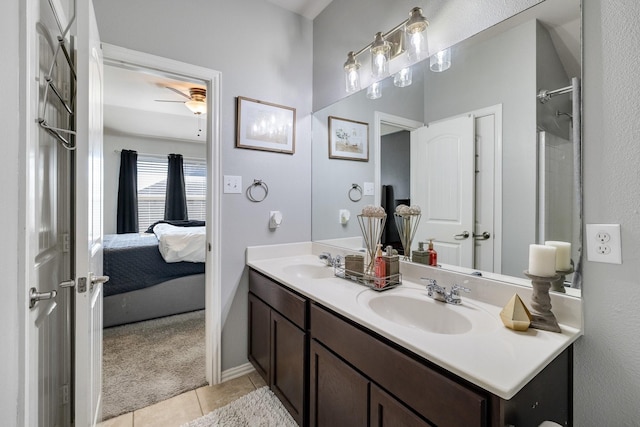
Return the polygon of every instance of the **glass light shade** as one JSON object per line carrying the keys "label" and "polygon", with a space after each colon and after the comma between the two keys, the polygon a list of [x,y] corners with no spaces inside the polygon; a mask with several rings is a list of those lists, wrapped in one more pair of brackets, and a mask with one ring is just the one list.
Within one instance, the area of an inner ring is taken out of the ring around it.
{"label": "glass light shade", "polygon": [[381,97],[382,96],[380,84],[379,82],[374,82],[374,83],[370,85],[367,89],[367,97],[370,99],[377,99]]}
{"label": "glass light shade", "polygon": [[207,113],[206,112],[206,102],[201,100],[190,100],[185,102],[186,107],[195,114],[198,115]]}
{"label": "glass light shade", "polygon": [[390,48],[389,43],[384,40],[381,32],[377,32],[374,38],[374,41],[370,49],[371,55],[371,63],[372,77],[375,79],[385,78],[389,73],[389,58]]}
{"label": "glass light shade", "polygon": [[360,78],[359,71],[360,65],[358,61],[356,60],[354,52],[349,52],[347,60],[344,65],[345,77],[345,88],[347,93],[351,93],[356,92],[360,90]]}
{"label": "glass light shade", "polygon": [[412,81],[412,71],[411,67],[406,67],[397,72],[394,76],[394,85],[398,87],[405,87],[411,85]]}
{"label": "glass light shade", "polygon": [[431,71],[438,72],[445,71],[450,68],[451,64],[451,53],[449,48],[447,48],[438,52],[430,57],[430,67]]}
{"label": "glass light shade", "polygon": [[407,34],[409,43],[407,50],[407,56],[410,62],[414,63],[426,58],[428,55],[428,46],[426,37],[424,32],[417,32],[413,33]]}

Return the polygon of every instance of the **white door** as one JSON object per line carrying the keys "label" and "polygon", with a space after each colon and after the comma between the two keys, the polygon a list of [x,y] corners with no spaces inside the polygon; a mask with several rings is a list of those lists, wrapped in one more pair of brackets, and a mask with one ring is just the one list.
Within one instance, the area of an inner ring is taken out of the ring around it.
{"label": "white door", "polygon": [[79,427],[94,426],[101,418],[102,316],[103,279],[102,275],[102,196],[103,190],[102,173],[102,119],[103,71],[101,47],[92,3],[90,0],[77,2],[76,53],[77,79],[77,111],[76,116],[77,132],[75,156],[75,283],[75,425]]}
{"label": "white door", "polygon": [[[59,52],[55,36],[61,34],[57,19],[64,21],[64,10],[53,10],[54,4],[44,0],[36,0],[28,4],[28,58],[26,99],[29,106],[27,117],[26,154],[27,163],[25,209],[25,280],[30,298],[26,334],[26,405],[25,426],[61,426],[69,423],[69,341],[66,324],[69,302],[66,291],[58,288],[58,284],[69,277],[69,253],[65,249],[64,236],[69,230],[68,166],[68,154],[53,134],[38,124],[41,118],[49,127],[69,129],[70,115],[54,97],[51,87],[58,88],[61,96],[67,100],[71,71]],[[5,185],[18,185],[14,182]]]}
{"label": "white door", "polygon": [[415,250],[417,242],[433,239],[435,249],[438,253],[438,262],[472,268],[474,245],[472,235],[474,228],[474,153],[474,118],[469,115],[434,123],[413,131],[411,135],[411,203],[422,208],[422,216],[413,246]]}

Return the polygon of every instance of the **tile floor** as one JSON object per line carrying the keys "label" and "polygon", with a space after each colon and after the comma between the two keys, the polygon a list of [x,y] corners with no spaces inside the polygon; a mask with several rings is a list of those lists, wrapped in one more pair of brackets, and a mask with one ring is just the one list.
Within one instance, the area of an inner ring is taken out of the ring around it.
{"label": "tile floor", "polygon": [[266,385],[263,379],[257,372],[254,371],[248,374],[214,386],[207,386],[190,391],[158,403],[108,420],[98,425],[102,427],[178,427],[182,424],[198,418],[243,396],[256,389]]}

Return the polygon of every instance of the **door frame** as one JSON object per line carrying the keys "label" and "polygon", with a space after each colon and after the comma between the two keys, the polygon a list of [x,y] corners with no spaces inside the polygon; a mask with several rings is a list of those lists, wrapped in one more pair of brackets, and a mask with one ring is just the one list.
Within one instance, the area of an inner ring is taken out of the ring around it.
{"label": "door frame", "polygon": [[375,190],[374,195],[374,205],[378,206],[381,205],[381,149],[382,127],[383,124],[391,125],[408,131],[412,131],[425,125],[423,122],[418,121],[378,111],[374,111],[373,142],[373,153],[375,165],[374,172],[374,186]]}
{"label": "door frame", "polygon": [[221,383],[221,341],[222,319],[221,292],[221,178],[221,129],[220,118],[221,96],[221,73],[207,68],[117,46],[103,43],[103,56],[105,65],[116,64],[155,70],[206,82],[207,90],[206,140],[207,148],[207,208],[206,228],[208,249],[206,258],[205,301],[206,343],[206,378],[210,385]]}

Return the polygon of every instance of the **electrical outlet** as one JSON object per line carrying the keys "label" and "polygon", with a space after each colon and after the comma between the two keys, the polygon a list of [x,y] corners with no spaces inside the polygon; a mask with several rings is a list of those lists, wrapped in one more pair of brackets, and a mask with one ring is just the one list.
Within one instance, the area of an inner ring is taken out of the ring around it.
{"label": "electrical outlet", "polygon": [[600,262],[618,264],[622,264],[621,247],[621,243],[620,224],[586,224],[587,257],[588,261]]}

